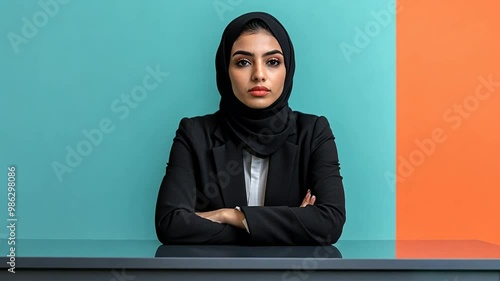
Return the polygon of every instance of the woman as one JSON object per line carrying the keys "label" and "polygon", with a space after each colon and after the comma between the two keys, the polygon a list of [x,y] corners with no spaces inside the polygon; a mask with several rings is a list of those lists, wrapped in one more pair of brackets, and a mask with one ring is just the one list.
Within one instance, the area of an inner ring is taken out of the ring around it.
{"label": "woman", "polygon": [[158,195],[155,220],[158,239],[165,244],[235,244],[258,245],[326,245],[334,243],[340,238],[345,220],[345,204],[343,187],[334,137],[326,118],[292,111],[287,104],[291,93],[295,64],[292,43],[284,27],[270,14],[254,12],[239,16],[225,28],[216,56],[217,85],[221,98],[219,109],[215,114],[182,119],[175,136],[165,174]]}

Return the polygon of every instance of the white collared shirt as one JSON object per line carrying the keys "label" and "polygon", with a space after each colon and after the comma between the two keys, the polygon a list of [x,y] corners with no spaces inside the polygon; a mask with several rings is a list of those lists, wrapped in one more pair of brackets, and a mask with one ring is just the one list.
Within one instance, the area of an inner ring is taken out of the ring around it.
{"label": "white collared shirt", "polygon": [[[265,158],[265,159],[255,156],[244,150],[243,151],[243,163],[245,179],[246,194],[247,200],[247,206],[264,206],[266,187],[269,168],[269,158]],[[246,228],[247,232],[251,233],[250,232],[247,224],[245,219],[242,221]],[[236,209],[240,210],[238,206]]]}
{"label": "white collared shirt", "polygon": [[269,158],[265,158],[265,159],[257,157],[244,150],[243,151],[243,162],[245,178],[245,182],[247,198],[247,206],[263,206],[264,204],[267,178],[269,167]]}

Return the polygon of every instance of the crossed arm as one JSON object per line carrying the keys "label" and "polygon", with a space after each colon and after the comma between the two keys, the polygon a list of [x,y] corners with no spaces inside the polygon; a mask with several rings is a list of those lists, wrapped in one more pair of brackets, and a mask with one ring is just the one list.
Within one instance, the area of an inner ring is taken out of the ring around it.
{"label": "crossed arm", "polygon": [[[217,223],[224,224],[228,224],[236,227],[241,229],[245,229],[243,222],[245,218],[244,213],[236,209],[230,208],[223,208],[207,212],[196,212],[195,214],[200,217],[211,221]],[[300,207],[305,207],[308,205],[314,205],[315,199],[316,201],[316,196],[312,194],[309,189],[303,200]]]}

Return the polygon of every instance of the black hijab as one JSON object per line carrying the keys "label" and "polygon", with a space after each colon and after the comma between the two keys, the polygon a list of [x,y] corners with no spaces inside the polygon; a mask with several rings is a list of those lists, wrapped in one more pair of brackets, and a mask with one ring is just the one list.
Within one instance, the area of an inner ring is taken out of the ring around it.
{"label": "black hijab", "polygon": [[[290,134],[296,131],[292,112],[288,105],[288,101],[291,93],[295,66],[293,45],[285,29],[278,20],[271,15],[261,12],[251,12],[232,20],[224,30],[216,56],[216,63],[217,85],[221,98],[219,109],[228,128],[239,142],[243,144],[246,150],[259,157],[266,157],[278,150]],[[267,108],[255,109],[250,108],[237,99],[233,92],[228,70],[232,46],[241,33],[243,26],[253,19],[259,19],[263,21],[280,44],[284,56],[286,71],[286,75],[282,94],[276,101]]]}

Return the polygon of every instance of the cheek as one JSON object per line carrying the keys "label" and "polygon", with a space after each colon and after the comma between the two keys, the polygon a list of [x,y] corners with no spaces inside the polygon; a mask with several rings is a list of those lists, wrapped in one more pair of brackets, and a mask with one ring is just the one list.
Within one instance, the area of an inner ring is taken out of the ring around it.
{"label": "cheek", "polygon": [[236,71],[231,71],[231,68],[229,71],[229,76],[230,80],[233,90],[237,89],[238,87],[238,77],[237,73],[234,72]]}
{"label": "cheek", "polygon": [[231,80],[233,90],[235,93],[236,94],[240,95],[247,91],[246,90],[246,89],[248,85],[247,81],[247,77],[245,74],[245,73],[240,72],[236,72],[234,73],[233,74]]}
{"label": "cheek", "polygon": [[282,90],[284,88],[284,84],[286,76],[286,71],[283,71],[281,72],[277,75],[278,80],[277,78],[277,82],[281,85]]}

